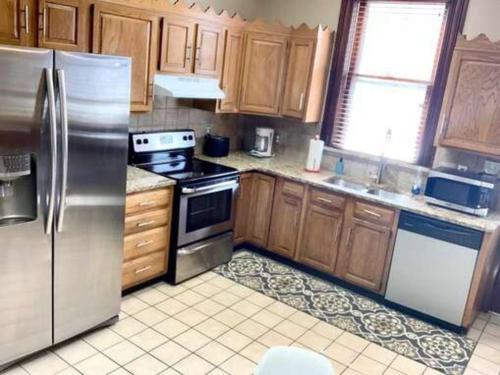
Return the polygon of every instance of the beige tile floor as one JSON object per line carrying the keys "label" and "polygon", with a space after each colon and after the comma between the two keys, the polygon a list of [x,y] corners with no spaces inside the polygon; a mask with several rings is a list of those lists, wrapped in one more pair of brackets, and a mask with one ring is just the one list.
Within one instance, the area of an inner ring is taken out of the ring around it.
{"label": "beige tile floor", "polygon": [[[149,287],[124,298],[119,322],[115,325],[84,336],[71,342],[27,360],[4,373],[10,375],[30,374],[34,375],[111,374],[115,375],[128,374],[144,375],[155,374],[171,375],[180,374],[231,374],[240,375],[251,374],[262,355],[269,347],[277,345],[288,345],[308,348],[321,353],[332,362],[337,374],[350,375],[415,375],[419,374],[430,375],[438,372],[328,324],[213,273],[209,272],[176,287],[161,283]],[[500,375],[500,316],[482,314],[468,334],[479,342],[465,375]]]}

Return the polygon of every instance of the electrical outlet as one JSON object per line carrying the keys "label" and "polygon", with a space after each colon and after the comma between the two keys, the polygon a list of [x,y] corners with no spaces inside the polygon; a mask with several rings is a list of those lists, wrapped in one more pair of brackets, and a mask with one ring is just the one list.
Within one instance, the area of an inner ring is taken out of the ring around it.
{"label": "electrical outlet", "polygon": [[496,162],[491,160],[486,160],[484,163],[484,172],[491,175],[500,175],[500,162]]}

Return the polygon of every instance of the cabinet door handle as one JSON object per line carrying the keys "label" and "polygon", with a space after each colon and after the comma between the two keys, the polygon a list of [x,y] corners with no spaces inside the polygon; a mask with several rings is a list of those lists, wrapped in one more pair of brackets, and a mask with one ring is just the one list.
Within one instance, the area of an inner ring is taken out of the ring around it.
{"label": "cabinet door handle", "polygon": [[140,207],[145,207],[152,206],[156,204],[156,201],[152,200],[151,201],[147,201],[141,202],[139,204]]}
{"label": "cabinet door handle", "polygon": [[141,228],[142,227],[149,226],[155,223],[155,220],[151,220],[147,221],[141,222],[137,224],[137,227]]}
{"label": "cabinet door handle", "polygon": [[24,28],[27,35],[30,31],[29,26],[29,6],[27,5],[25,5],[23,13],[24,13],[24,26],[21,28]]}
{"label": "cabinet door handle", "polygon": [[136,244],[136,248],[140,248],[150,245],[154,243],[154,240],[146,240],[148,241],[144,241]]}
{"label": "cabinet door handle", "polygon": [[321,197],[317,197],[316,199],[321,202],[331,204],[333,203],[333,201],[329,199]]}
{"label": "cabinet door handle", "polygon": [[440,137],[443,138],[446,136],[448,125],[448,119],[447,115],[443,115],[443,118],[440,131]]}
{"label": "cabinet door handle", "polygon": [[190,61],[192,57],[192,46],[186,46],[186,61]]}
{"label": "cabinet door handle", "polygon": [[346,241],[346,247],[349,247],[351,235],[352,233],[352,228],[350,228],[349,227],[347,236]]}
{"label": "cabinet door handle", "polygon": [[376,212],[366,209],[364,209],[364,212],[370,215],[374,216],[378,218],[380,218],[382,215]]}
{"label": "cabinet door handle", "polygon": [[299,110],[302,111],[304,106],[305,93],[301,93],[300,97],[299,106]]}
{"label": "cabinet door handle", "polygon": [[150,265],[145,267],[144,267],[136,270],[135,273],[135,274],[139,274],[147,271],[151,269],[153,267]]}

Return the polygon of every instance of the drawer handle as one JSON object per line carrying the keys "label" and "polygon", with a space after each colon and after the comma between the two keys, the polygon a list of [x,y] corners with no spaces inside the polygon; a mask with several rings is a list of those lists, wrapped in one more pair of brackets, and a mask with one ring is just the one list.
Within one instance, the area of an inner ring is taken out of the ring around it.
{"label": "drawer handle", "polygon": [[146,240],[148,241],[144,241],[136,244],[136,248],[141,248],[149,245],[154,243],[154,240]]}
{"label": "drawer handle", "polygon": [[137,224],[137,228],[138,226],[139,228],[149,226],[155,223],[157,221],[153,220],[151,220],[147,221],[141,222]]}
{"label": "drawer handle", "polygon": [[370,210],[364,209],[364,212],[370,215],[374,216],[378,218],[382,217],[382,215],[376,212]]}
{"label": "drawer handle", "polygon": [[139,274],[147,271],[151,269],[152,267],[152,265],[150,265],[136,270],[135,273],[135,274]]}
{"label": "drawer handle", "polygon": [[152,206],[156,204],[156,201],[143,201],[145,202],[140,202],[139,205],[141,207]]}
{"label": "drawer handle", "polygon": [[317,197],[317,200],[324,203],[333,204],[333,201],[332,200],[321,197]]}

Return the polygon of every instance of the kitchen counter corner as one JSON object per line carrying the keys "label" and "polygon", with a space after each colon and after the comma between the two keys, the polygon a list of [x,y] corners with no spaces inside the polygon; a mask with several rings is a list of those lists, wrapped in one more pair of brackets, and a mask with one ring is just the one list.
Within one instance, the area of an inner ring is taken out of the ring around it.
{"label": "kitchen counter corner", "polygon": [[139,192],[156,189],[164,187],[175,185],[175,181],[159,175],[137,168],[132,166],[128,166],[127,171],[127,185],[126,190],[127,194]]}

